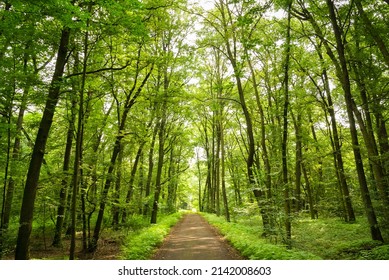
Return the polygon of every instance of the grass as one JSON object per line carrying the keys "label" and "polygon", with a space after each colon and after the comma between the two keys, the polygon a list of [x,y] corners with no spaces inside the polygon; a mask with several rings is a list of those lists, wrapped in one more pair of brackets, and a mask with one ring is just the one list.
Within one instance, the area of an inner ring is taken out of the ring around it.
{"label": "grass", "polygon": [[389,259],[389,245],[382,244],[381,242],[371,240],[369,231],[366,219],[362,217],[353,223],[346,223],[337,218],[324,218],[313,220],[306,218],[300,218],[294,222],[294,246],[299,249],[308,251],[321,256],[323,259],[340,260],[348,260],[363,259],[368,260]]}
{"label": "grass", "polygon": [[343,222],[337,218],[323,218],[316,220],[312,220],[307,217],[301,217],[294,219],[292,227],[292,249],[287,249],[283,244],[274,244],[274,240],[271,241],[262,237],[261,221],[259,216],[241,217],[233,222],[229,223],[225,221],[224,217],[218,217],[214,215],[202,213],[202,215],[213,225],[218,228],[230,243],[247,259],[282,260],[291,260],[295,259],[302,260],[309,259],[314,260],[318,259],[335,260],[389,260],[389,246],[376,241],[371,240],[367,224],[363,218],[358,219],[356,223],[347,223]]}
{"label": "grass", "polygon": [[181,218],[185,212],[178,212],[171,215],[163,217],[158,223],[135,231],[130,233],[125,237],[124,244],[122,250],[122,259],[131,260],[146,260],[151,258],[156,249],[163,241],[166,235],[170,232],[170,228],[178,222]]}
{"label": "grass", "polygon": [[269,243],[266,239],[261,238],[262,231],[259,226],[255,227],[252,226],[252,221],[248,224],[236,222],[227,223],[223,217],[219,217],[210,214],[202,213],[203,216],[207,219],[209,223],[215,226],[226,238],[242,255],[244,257],[251,260],[297,260],[316,259],[320,259],[320,257],[312,253],[294,249],[288,249],[284,246]]}

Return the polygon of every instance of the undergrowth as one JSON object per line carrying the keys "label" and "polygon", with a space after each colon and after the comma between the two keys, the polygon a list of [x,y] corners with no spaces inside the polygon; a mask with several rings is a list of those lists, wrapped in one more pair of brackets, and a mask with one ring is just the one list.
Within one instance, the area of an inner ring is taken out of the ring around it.
{"label": "undergrowth", "polygon": [[156,224],[154,224],[136,231],[131,232],[125,237],[124,244],[122,250],[122,259],[131,260],[145,260],[150,259],[153,254],[155,250],[163,241],[165,236],[170,232],[170,228],[178,222],[182,216],[183,216],[184,212],[178,212],[164,217]]}
{"label": "undergrowth", "polygon": [[374,260],[389,259],[389,245],[382,244],[381,242],[371,240],[368,225],[366,220],[362,218],[357,219],[355,223],[347,223],[336,218],[323,218],[314,220],[302,217],[295,221],[293,227],[294,247],[308,251],[321,256],[323,259],[336,260],[359,260],[357,259]]}
{"label": "undergrowth", "polygon": [[270,260],[309,259],[344,260],[389,260],[389,245],[376,241],[371,240],[367,223],[363,218],[359,219],[354,223],[346,223],[336,218],[324,218],[313,220],[304,216],[296,217],[293,222],[292,229],[292,250],[288,249],[279,242],[274,245],[274,240],[266,239],[262,237],[262,233],[261,220],[259,216],[253,215],[246,217],[241,216],[233,222],[229,223],[225,221],[224,217],[219,217],[210,214],[202,213],[203,216],[213,225],[217,227],[220,231],[233,246],[240,251],[243,256],[248,259],[263,259]]}
{"label": "undergrowth", "polygon": [[261,232],[260,227],[255,227],[234,222],[227,223],[224,218],[209,214],[203,213],[201,214],[207,219],[209,223],[215,226],[226,238],[231,244],[234,247],[241,253],[244,258],[252,260],[297,260],[316,259],[320,259],[320,257],[314,254],[294,249],[287,249],[285,246],[272,244],[261,237]]}

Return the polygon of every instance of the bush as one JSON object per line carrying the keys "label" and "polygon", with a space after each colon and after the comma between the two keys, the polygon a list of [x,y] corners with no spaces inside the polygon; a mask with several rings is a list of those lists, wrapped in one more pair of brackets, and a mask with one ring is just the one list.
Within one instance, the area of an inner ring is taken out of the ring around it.
{"label": "bush", "polygon": [[332,255],[334,256],[333,259],[343,260],[352,259],[371,259],[371,250],[378,246],[382,245],[382,243],[378,241],[368,240],[357,240],[352,242],[345,242],[334,246]]}
{"label": "bush", "polygon": [[163,241],[165,236],[170,232],[170,228],[174,225],[180,220],[184,213],[185,212],[179,212],[162,218],[160,222],[130,233],[125,239],[123,247],[123,254],[122,259],[135,260],[145,260],[150,259],[153,254],[155,250]]}
{"label": "bush", "polygon": [[[389,245],[382,245],[377,247],[376,247],[369,251],[362,251],[362,256],[363,259],[374,260],[389,260]],[[367,256],[367,258],[366,259],[363,255],[366,254]]]}
{"label": "bush", "polygon": [[213,225],[220,230],[221,234],[223,234],[230,243],[234,247],[246,258],[252,260],[296,260],[317,259],[321,258],[311,253],[296,250],[294,249],[289,250],[285,246],[279,245],[269,244],[265,239],[261,238],[261,231],[260,227],[256,227],[248,226],[237,223],[229,223],[224,220],[224,218],[209,214],[201,214]]}

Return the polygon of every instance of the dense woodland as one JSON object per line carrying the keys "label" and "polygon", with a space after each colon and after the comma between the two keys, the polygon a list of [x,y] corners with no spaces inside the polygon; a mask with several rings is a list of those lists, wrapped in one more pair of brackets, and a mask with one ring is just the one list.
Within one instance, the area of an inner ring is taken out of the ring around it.
{"label": "dense woodland", "polygon": [[[262,238],[280,242],[291,248],[295,237],[294,222],[298,219],[317,219],[333,217],[347,223],[364,222],[371,239],[381,242],[389,241],[389,142],[388,129],[389,107],[389,0],[218,0],[201,2],[182,0],[2,0],[0,4],[0,131],[1,222],[0,255],[13,253],[16,259],[30,259],[29,251],[32,235],[43,227],[50,228],[51,246],[62,246],[64,238],[70,240],[69,258],[74,259],[77,251],[93,252],[98,248],[101,233],[108,228],[119,231],[141,216],[151,224],[158,223],[160,216],[184,209],[213,213],[230,221],[242,216],[258,215],[260,222],[251,226],[262,228]],[[81,237],[82,248],[75,241]]]}

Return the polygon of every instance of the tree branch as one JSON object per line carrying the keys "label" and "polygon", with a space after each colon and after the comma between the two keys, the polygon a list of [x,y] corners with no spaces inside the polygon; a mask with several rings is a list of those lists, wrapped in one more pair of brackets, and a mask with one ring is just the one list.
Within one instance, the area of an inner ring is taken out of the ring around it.
{"label": "tree branch", "polygon": [[[108,67],[86,72],[87,76],[89,74],[94,74],[107,71],[118,71],[122,70],[126,68],[131,64],[130,61],[127,61],[125,65],[118,67]],[[75,73],[65,76],[64,79],[67,79],[75,76],[79,76],[83,74],[82,72],[78,72],[80,73]]]}

